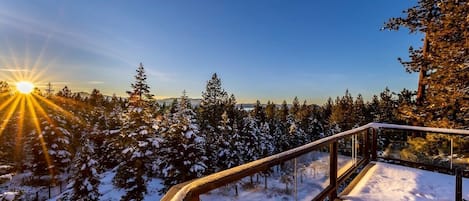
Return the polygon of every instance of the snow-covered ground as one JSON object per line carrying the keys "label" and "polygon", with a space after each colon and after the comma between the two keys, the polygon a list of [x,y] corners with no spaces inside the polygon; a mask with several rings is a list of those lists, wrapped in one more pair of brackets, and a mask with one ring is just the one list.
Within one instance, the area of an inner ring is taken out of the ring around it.
{"label": "snow-covered ground", "polygon": [[[422,201],[436,200],[441,201],[449,200],[454,200],[455,196],[455,176],[438,173],[422,170],[396,165],[378,162],[367,173],[359,182],[349,195],[341,197],[346,200],[357,201],[376,201],[391,200],[396,201],[400,200],[405,201],[409,200]],[[467,200],[469,197],[469,179],[463,179],[463,198]]]}
{"label": "snow-covered ground", "polygon": [[[295,196],[295,184],[293,176],[294,172],[293,170],[289,171],[288,178],[288,192],[284,173],[275,168],[273,173],[267,177],[267,189],[265,189],[265,178],[257,175],[253,176],[253,183],[251,183],[251,178],[247,177],[237,182],[238,190],[238,196],[236,196],[234,183],[221,188],[216,189],[206,194],[200,196],[200,199],[205,201],[210,200],[216,201],[221,200],[261,200],[265,201],[284,200],[295,200],[295,197],[299,200],[311,200],[329,185],[329,154],[322,152],[313,152],[297,158],[297,192]],[[353,164],[353,161],[351,157],[338,155],[339,175]],[[292,161],[290,161],[289,166],[293,166]]]}
{"label": "snow-covered ground", "polygon": [[[119,201],[121,197],[125,194],[125,190],[117,188],[113,185],[112,180],[114,177],[116,173],[116,169],[114,169],[114,170],[103,173],[101,179],[101,183],[99,187],[99,191],[102,195],[99,200],[106,201]],[[151,201],[160,200],[162,196],[163,195],[159,195],[159,190],[162,189],[161,180],[157,179],[151,179],[147,184],[147,193],[145,196],[144,201]]]}
{"label": "snow-covered ground", "polygon": [[[31,186],[27,186],[23,184],[23,180],[30,177],[32,173],[23,173],[17,175],[9,174],[0,176],[1,177],[8,177],[9,181],[0,185],[0,201],[6,200],[8,201],[16,199],[29,200],[34,200],[36,196],[37,191],[39,200],[48,200],[48,187],[44,186],[39,186],[35,187]],[[119,201],[121,197],[125,194],[125,190],[119,189],[113,185],[112,180],[116,173],[116,169],[101,173],[101,183],[99,187],[99,191],[102,195],[99,200],[106,201]],[[160,200],[162,196],[158,193],[161,188],[162,190],[161,179],[153,179],[147,182],[147,193],[145,196],[144,201],[151,201]],[[71,186],[69,185],[63,184],[62,191],[64,192],[60,193],[59,186],[51,188],[51,194],[52,198],[48,201],[54,201],[59,200],[71,192]]]}
{"label": "snow-covered ground", "polygon": [[[443,174],[396,165],[378,162],[367,173],[359,182],[349,195],[342,196],[343,199],[353,201],[412,200],[419,201],[442,200],[454,200],[455,192],[455,176]],[[237,182],[239,196],[235,196],[235,189],[234,184],[215,190],[200,196],[201,200],[260,200],[264,201],[277,200],[295,200],[295,196],[299,200],[311,200],[329,184],[329,158],[327,153],[319,152],[313,152],[297,159],[297,194],[294,189],[295,184],[292,170],[287,174],[275,167],[273,173],[267,177],[267,189],[264,188],[264,177],[255,175],[251,178],[247,177]],[[11,181],[1,186],[0,200],[4,199],[9,200],[14,197],[31,198],[25,195],[42,189],[26,186],[18,186],[22,178],[30,176],[27,174],[21,175],[12,175]],[[107,201],[118,201],[125,194],[124,190],[116,188],[111,182],[115,174],[115,170],[111,170],[102,174],[99,190],[102,195],[100,200]],[[144,196],[146,201],[155,200],[160,200],[162,196],[158,192],[162,187],[160,179],[152,179],[147,184],[148,193]],[[348,168],[353,162],[350,157],[338,155],[339,167]],[[467,201],[469,198],[469,179],[463,179],[463,196]],[[17,191],[10,191],[13,186],[17,190],[21,190],[20,196]],[[60,200],[60,195],[50,200]],[[70,190],[66,190],[61,195],[67,194]],[[289,167],[294,163],[288,163]]]}

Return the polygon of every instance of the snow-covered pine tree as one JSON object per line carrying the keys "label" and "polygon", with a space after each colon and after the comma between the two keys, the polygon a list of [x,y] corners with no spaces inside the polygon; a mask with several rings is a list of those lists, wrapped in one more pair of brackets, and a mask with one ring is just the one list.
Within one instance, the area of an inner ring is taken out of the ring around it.
{"label": "snow-covered pine tree", "polygon": [[122,108],[119,100],[115,100],[111,105],[112,107],[106,119],[107,127],[100,131],[99,135],[102,135],[103,139],[102,145],[100,149],[102,150],[103,154],[98,157],[101,167],[106,169],[113,168],[121,162],[121,158],[116,156],[120,155],[123,148],[122,144],[120,140],[120,134],[122,123],[123,108]]}
{"label": "snow-covered pine tree", "polygon": [[258,146],[258,152],[259,150],[258,158],[262,158],[267,157],[273,154],[275,150],[274,143],[274,139],[271,133],[270,127],[269,123],[265,122],[260,122],[260,127],[259,125],[260,132],[258,137],[259,141]]}
{"label": "snow-covered pine tree", "polygon": [[56,114],[52,111],[48,111],[49,116],[45,119],[40,117],[41,125],[40,134],[37,134],[37,130],[32,131],[31,137],[28,143],[32,148],[33,152],[31,167],[33,174],[37,176],[47,175],[47,174],[51,176],[51,182],[55,182],[58,175],[68,170],[71,160],[72,155],[70,151],[70,139],[71,133],[66,129],[67,123],[60,115]]}
{"label": "snow-covered pine tree", "polygon": [[187,97],[184,93],[180,101],[175,107],[175,113],[172,115],[167,115],[161,128],[165,129],[161,131],[162,140],[159,154],[161,155],[160,164],[161,175],[165,186],[161,191],[165,192],[173,185],[187,181],[196,178],[201,177],[206,171],[208,159],[205,155],[205,139],[199,136],[199,127],[194,113],[192,109],[190,109]]}
{"label": "snow-covered pine tree", "polygon": [[384,91],[380,93],[380,100],[379,104],[380,112],[380,117],[379,121],[382,122],[390,123],[394,123],[398,120],[396,119],[397,113],[397,105],[396,101],[393,96],[393,94],[389,89],[387,86]]}
{"label": "snow-covered pine tree", "polygon": [[286,136],[287,134],[286,138],[289,142],[289,147],[286,149],[289,149],[300,146],[309,142],[306,137],[305,132],[299,127],[299,123],[297,122],[293,116],[293,114],[289,114],[287,118],[288,133],[287,131]]}
{"label": "snow-covered pine tree", "polygon": [[366,117],[367,121],[372,122],[379,122],[381,118],[380,111],[380,103],[379,99],[377,95],[373,95],[371,102],[367,104],[367,115]]}
{"label": "snow-covered pine tree", "polygon": [[218,128],[220,132],[219,136],[215,139],[214,143],[217,148],[216,156],[211,156],[216,159],[215,163],[216,167],[215,171],[219,171],[234,167],[241,164],[242,158],[240,153],[240,149],[242,149],[243,143],[241,133],[236,130],[230,126],[232,120],[228,116],[225,111],[222,115],[222,119]]}
{"label": "snow-covered pine tree", "polygon": [[149,92],[150,87],[146,83],[146,75],[142,64],[140,63],[135,78],[135,82],[131,84],[133,90],[128,92],[130,96],[130,101],[128,107],[123,115],[123,123],[120,134],[120,142],[123,149],[121,153],[123,158],[121,163],[118,168],[117,173],[113,180],[115,185],[126,190],[126,194],[120,200],[143,200],[144,195],[147,191],[146,184],[146,180],[152,171],[151,162],[156,154],[156,148],[160,145],[156,135],[156,131],[153,127],[153,118],[148,105],[148,101],[152,96]]}
{"label": "snow-covered pine tree", "polygon": [[[226,121],[228,128],[220,124],[223,122],[222,115],[225,111],[224,104],[227,103],[228,97],[227,92],[222,88],[221,84],[221,80],[215,72],[209,81],[208,79],[206,86],[206,90],[202,94],[202,100],[199,107],[198,114],[198,120],[199,120],[201,136],[204,136],[206,140],[206,146],[207,156],[209,157],[209,161],[214,164],[209,164],[209,172],[214,172],[217,167],[216,163],[218,160],[218,155],[221,149],[221,148],[217,146],[223,143],[216,143],[221,137],[221,132],[220,128],[227,129],[231,129],[230,123]],[[227,133],[227,130],[223,131]]]}
{"label": "snow-covered pine tree", "polygon": [[241,163],[244,163],[256,160],[260,157],[261,152],[260,148],[260,143],[261,143],[259,138],[261,134],[258,126],[258,122],[256,120],[252,115],[247,115],[249,116],[244,118],[244,124],[242,130],[239,132],[241,136],[240,140],[232,143],[239,143],[239,146],[236,147],[240,154],[241,159]]}
{"label": "snow-covered pine tree", "polygon": [[72,183],[73,191],[70,197],[71,200],[84,201],[95,201],[99,200],[100,195],[98,187],[100,183],[100,181],[97,169],[98,169],[98,163],[93,156],[95,155],[93,145],[87,138],[87,136],[83,136],[83,138],[81,141],[81,148],[75,156],[73,169],[73,173]]}

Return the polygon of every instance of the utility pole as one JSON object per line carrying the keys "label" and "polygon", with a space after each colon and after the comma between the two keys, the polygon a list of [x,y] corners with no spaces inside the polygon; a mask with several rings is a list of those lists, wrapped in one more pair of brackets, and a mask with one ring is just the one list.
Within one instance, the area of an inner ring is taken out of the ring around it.
{"label": "utility pole", "polygon": [[49,82],[45,91],[46,91],[47,98],[48,96],[49,98],[52,94],[54,90],[52,88],[52,84]]}

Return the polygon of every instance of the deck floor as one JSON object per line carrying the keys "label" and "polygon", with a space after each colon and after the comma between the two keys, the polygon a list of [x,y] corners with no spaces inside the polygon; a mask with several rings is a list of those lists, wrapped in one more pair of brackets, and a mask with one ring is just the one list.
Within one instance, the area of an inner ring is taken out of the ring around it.
{"label": "deck floor", "polygon": [[[404,201],[411,200],[419,201],[436,200],[443,201],[447,200],[450,201],[455,199],[455,176],[417,169],[396,165],[378,162],[364,175],[364,176],[350,192],[348,195],[342,195],[340,199],[354,201],[377,201],[390,200],[395,201],[400,200]],[[469,179],[463,179],[463,198],[468,199],[469,197]]]}

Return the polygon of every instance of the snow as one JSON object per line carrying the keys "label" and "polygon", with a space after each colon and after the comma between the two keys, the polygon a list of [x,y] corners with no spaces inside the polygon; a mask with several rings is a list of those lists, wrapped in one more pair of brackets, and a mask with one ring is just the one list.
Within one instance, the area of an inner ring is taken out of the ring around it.
{"label": "snow", "polygon": [[[341,197],[345,200],[365,200],[370,201],[393,200],[408,200],[423,201],[438,200],[443,201],[448,200],[454,200],[455,194],[455,176],[438,173],[407,167],[378,162],[371,168],[348,195]],[[467,200],[469,197],[469,179],[463,179],[463,198]]]}
{"label": "snow", "polygon": [[14,167],[10,165],[0,165],[0,169],[10,169]]}
{"label": "snow", "polygon": [[456,134],[469,135],[469,130],[455,129],[438,128],[426,127],[415,126],[399,125],[394,124],[378,123],[370,123],[368,124],[358,128],[357,129],[365,127],[380,128],[396,129],[407,130],[421,131],[428,132],[439,133]]}
{"label": "snow", "polygon": [[[125,189],[121,189],[117,187],[115,187],[112,181],[117,172],[117,168],[113,169],[105,172],[100,175],[101,181],[100,179],[99,191],[101,195],[99,198],[100,201],[117,201],[121,200],[121,197],[125,195],[126,191]],[[160,200],[163,196],[159,194],[159,190],[163,188],[162,181],[154,178],[147,181],[147,188],[148,192],[144,196],[144,201],[149,201]],[[64,191],[62,194],[48,200],[51,201],[61,200],[61,197],[68,193],[70,193],[71,189]],[[69,185],[66,187],[71,188],[73,185]],[[88,183],[90,182],[84,181],[86,182]],[[90,188],[89,184],[88,188]]]}
{"label": "snow", "polygon": [[12,180],[12,179],[14,175],[13,173],[9,173],[9,174],[0,175],[0,179]]}
{"label": "snow", "polygon": [[13,201],[15,198],[19,193],[17,192],[4,192],[3,195],[0,196],[0,198],[2,198],[1,200],[9,201]]}
{"label": "snow", "polygon": [[[99,187],[99,191],[102,195],[99,200],[106,201],[118,201],[120,200],[122,196],[124,196],[126,192],[125,189],[120,189],[114,186],[112,180],[116,174],[117,168],[116,168],[111,171],[108,171],[102,174],[102,176],[101,183]],[[151,179],[151,180],[147,182],[147,194],[144,195],[144,201],[149,201],[160,200],[162,196],[163,195],[159,195],[159,190],[163,188],[163,187],[162,183],[160,179]]]}
{"label": "snow", "polygon": [[[264,201],[285,200],[295,200],[295,194],[294,189],[295,181],[293,175],[293,167],[291,166],[291,171],[287,173],[278,169],[278,167],[273,168],[273,173],[267,177],[267,189],[264,188],[265,177],[258,175],[253,175],[254,182],[251,184],[251,178],[248,176],[237,182],[239,195],[236,197],[234,183],[214,190],[206,194],[200,196],[201,200],[260,200]],[[329,154],[322,152],[312,152],[297,158],[297,169],[298,173],[297,184],[297,196],[298,200],[311,200],[329,185]],[[353,161],[350,157],[339,155],[338,157],[339,173],[344,172],[346,168],[351,167]],[[288,165],[293,165],[293,161],[291,161]],[[286,186],[286,181],[288,184],[288,192]]]}

